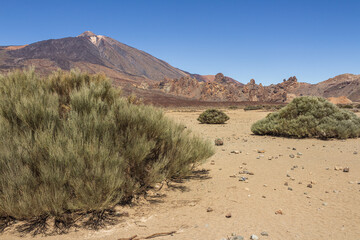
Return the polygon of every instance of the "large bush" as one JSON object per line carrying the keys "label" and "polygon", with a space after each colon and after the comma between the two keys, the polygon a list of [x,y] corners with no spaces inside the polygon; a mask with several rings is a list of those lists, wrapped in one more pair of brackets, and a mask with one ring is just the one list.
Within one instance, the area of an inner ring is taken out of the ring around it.
{"label": "large bush", "polygon": [[156,182],[185,176],[198,164],[202,162],[213,154],[212,146],[192,134],[181,126],[165,118],[162,112],[149,106],[131,104],[125,99],[119,97],[119,93],[103,75],[92,76],[75,71],[67,72],[58,71],[46,79],[41,78],[32,71],[22,72],[18,71],[0,77],[0,217],[10,217],[18,219],[28,219],[39,216],[51,216],[60,217],[64,212],[83,211],[101,211],[112,207],[118,203],[129,200],[133,196],[144,191]]}
{"label": "large bush", "polygon": [[316,97],[300,97],[295,99],[285,107],[278,112],[272,113],[265,118],[253,124],[251,128],[252,132],[259,135],[270,135],[301,138],[306,137],[331,138],[338,138],[342,139],[349,138],[355,138],[360,136],[360,118],[355,115],[355,114],[340,108],[322,98]]}
{"label": "large bush", "polygon": [[209,109],[200,114],[200,115],[197,120],[202,123],[209,124],[222,124],[226,122],[229,118],[224,112],[216,109]]}

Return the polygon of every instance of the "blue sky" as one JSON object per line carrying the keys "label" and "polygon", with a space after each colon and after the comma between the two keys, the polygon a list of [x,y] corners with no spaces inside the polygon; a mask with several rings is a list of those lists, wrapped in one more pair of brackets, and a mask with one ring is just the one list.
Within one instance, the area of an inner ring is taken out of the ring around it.
{"label": "blue sky", "polygon": [[119,41],[147,52],[179,68],[193,73],[206,74],[215,74],[220,72],[246,84],[251,78],[266,85],[279,82],[283,79],[295,75],[301,81],[315,83],[343,73],[360,74],[360,1],[303,0],[273,1],[269,0],[229,1],[224,0],[214,1],[210,0],[204,1],[171,0],[121,1],[89,1],[74,0],[33,1],[0,0],[0,45],[21,45],[47,39],[76,36],[87,30],[97,34],[109,36]]}

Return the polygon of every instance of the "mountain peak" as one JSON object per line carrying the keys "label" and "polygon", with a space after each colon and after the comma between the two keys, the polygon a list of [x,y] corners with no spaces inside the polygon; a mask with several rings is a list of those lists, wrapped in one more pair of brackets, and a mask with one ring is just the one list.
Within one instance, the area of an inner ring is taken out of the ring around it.
{"label": "mountain peak", "polygon": [[97,35],[90,31],[86,31],[84,32],[77,37],[88,37],[97,36]]}

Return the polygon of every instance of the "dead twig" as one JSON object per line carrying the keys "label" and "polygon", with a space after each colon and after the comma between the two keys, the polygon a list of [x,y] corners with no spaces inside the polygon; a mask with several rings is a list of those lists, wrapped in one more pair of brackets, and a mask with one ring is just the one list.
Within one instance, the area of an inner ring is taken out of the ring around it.
{"label": "dead twig", "polygon": [[137,240],[146,239],[150,239],[158,237],[166,236],[171,235],[177,232],[175,231],[170,231],[172,232],[168,232],[156,233],[143,238],[139,238],[137,237],[139,236],[135,235],[129,238],[120,238],[117,240]]}
{"label": "dead twig", "polygon": [[117,240],[139,240],[135,238],[137,238],[137,235],[135,235],[129,238],[120,238]]}
{"label": "dead twig", "polygon": [[175,233],[176,233],[176,231],[172,231],[170,232],[156,233],[146,237],[143,239],[149,239],[157,237],[171,235]]}

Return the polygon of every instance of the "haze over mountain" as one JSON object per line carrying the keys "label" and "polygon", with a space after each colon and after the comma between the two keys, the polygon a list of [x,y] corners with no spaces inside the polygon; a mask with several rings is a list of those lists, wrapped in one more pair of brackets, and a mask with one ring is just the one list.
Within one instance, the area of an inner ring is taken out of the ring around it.
{"label": "haze over mountain", "polygon": [[103,72],[113,79],[115,85],[120,85],[127,94],[133,92],[151,102],[164,101],[184,101],[188,100],[221,102],[228,101],[286,102],[295,96],[304,95],[314,95],[326,97],[337,97],[344,96],[353,101],[360,101],[360,75],[344,74],[316,84],[299,83],[295,77],[291,77],[286,81],[268,86],[257,85],[253,79],[247,84],[243,84],[231,78],[221,74],[215,75],[206,75],[192,74],[177,68],[145,52],[119,42],[109,37],[87,31],[78,36],[46,40],[22,46],[8,46],[0,47],[0,71],[4,72],[14,68],[22,68],[33,65],[40,74],[47,74],[59,68],[66,70],[77,68],[92,73]]}

